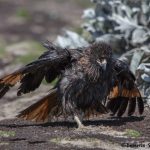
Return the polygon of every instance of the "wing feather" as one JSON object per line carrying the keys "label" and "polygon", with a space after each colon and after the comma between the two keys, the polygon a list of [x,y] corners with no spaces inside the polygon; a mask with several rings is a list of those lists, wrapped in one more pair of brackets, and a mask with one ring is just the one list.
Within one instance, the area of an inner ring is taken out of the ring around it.
{"label": "wing feather", "polygon": [[[9,90],[12,87],[18,82],[22,83],[21,84],[18,91],[18,95],[24,94],[35,90],[35,89],[39,87],[44,77],[46,77],[47,81],[50,82],[62,73],[60,72],[66,68],[69,64],[70,66],[70,60],[71,60],[69,51],[65,49],[62,49],[53,45],[51,44],[53,43],[46,43],[46,45],[47,46],[43,45],[48,48],[48,51],[47,51],[39,57],[40,58],[32,62],[11,74],[7,75],[0,79],[0,98],[2,98]],[[52,77],[53,78],[49,77],[48,76],[49,73]]]}
{"label": "wing feather", "polygon": [[128,103],[128,100],[125,100],[127,99],[122,97],[121,99],[121,103],[119,108],[118,111],[117,116],[120,117],[125,113]]}
{"label": "wing feather", "polygon": [[133,115],[134,111],[135,113],[136,103],[136,99],[135,98],[129,101],[128,115],[129,116]]}

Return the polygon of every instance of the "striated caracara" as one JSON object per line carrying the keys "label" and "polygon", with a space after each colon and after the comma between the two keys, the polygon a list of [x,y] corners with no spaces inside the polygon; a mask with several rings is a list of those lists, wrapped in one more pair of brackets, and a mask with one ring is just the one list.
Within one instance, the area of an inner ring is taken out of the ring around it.
{"label": "striated caracara", "polygon": [[105,43],[101,42],[92,44],[87,47],[75,49],[63,49],[54,45],[48,41],[44,45],[48,50],[43,54],[36,60],[30,63],[18,70],[10,74],[5,76],[0,79],[0,98],[2,98],[9,90],[12,87],[17,83],[20,82],[20,87],[18,88],[17,95],[28,93],[33,91],[40,86],[41,83],[44,78],[48,83],[52,82],[55,78],[59,78],[54,88],[50,90],[49,94],[44,97],[37,102],[26,109],[19,113],[18,117],[23,118],[28,120],[39,121],[44,121],[62,115],[66,117],[73,116],[79,127],[84,127],[81,121],[81,118],[91,117],[89,116],[93,115],[97,115],[106,113],[110,110],[114,116],[115,114],[120,117],[125,113],[126,109],[129,116],[133,115],[137,106],[140,114],[142,114],[144,110],[144,105],[139,91],[135,83],[135,78],[129,69],[128,65],[121,61],[112,57],[112,50],[110,46]]}

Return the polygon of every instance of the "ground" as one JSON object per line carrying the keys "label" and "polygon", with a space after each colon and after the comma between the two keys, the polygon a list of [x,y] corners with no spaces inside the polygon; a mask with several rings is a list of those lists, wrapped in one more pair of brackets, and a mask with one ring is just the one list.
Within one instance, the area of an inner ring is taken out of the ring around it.
{"label": "ground", "polygon": [[[16,87],[11,90],[0,102],[0,149],[5,150],[38,150],[67,149],[103,149],[108,150],[112,149],[117,150],[123,149],[128,150],[138,147],[139,150],[144,149],[149,149],[150,143],[150,129],[149,125],[150,119],[150,112],[148,108],[145,109],[143,116],[139,117],[136,113],[134,117],[125,117],[121,119],[113,118],[108,115],[101,116],[100,118],[93,118],[92,120],[83,122],[86,126],[90,126],[88,130],[77,130],[76,125],[72,120],[64,121],[63,118],[59,118],[58,121],[45,123],[36,123],[14,118],[17,113],[36,101],[48,91],[52,85],[46,85],[44,82],[38,91],[28,94],[18,98],[16,96]],[[46,39],[55,40],[57,35],[61,33],[63,28],[67,28],[78,31],[78,28],[81,22],[81,17],[83,9],[89,6],[88,0],[83,1],[83,0],[31,0],[33,1],[25,0],[0,0],[0,19],[2,22],[0,26],[0,76],[7,74],[28,62],[39,56],[44,50],[41,45],[40,42]]]}
{"label": "ground", "polygon": [[63,149],[67,150],[72,149],[91,149],[116,150],[122,149],[125,150],[135,149],[136,148],[140,150],[145,149],[149,150],[150,146],[150,129],[149,125],[150,119],[150,112],[146,109],[144,114],[140,117],[132,116],[134,117],[125,117],[120,119],[116,118],[112,118],[107,115],[105,115],[100,118],[96,118],[88,121],[84,121],[84,125],[89,126],[89,129],[77,130],[75,122],[69,121],[64,121],[61,119],[57,121],[53,122],[41,123],[36,123],[22,120],[18,119],[4,120],[0,122],[0,149],[7,150],[26,150],[30,149],[35,150],[39,150],[46,149],[44,150],[59,149]]}

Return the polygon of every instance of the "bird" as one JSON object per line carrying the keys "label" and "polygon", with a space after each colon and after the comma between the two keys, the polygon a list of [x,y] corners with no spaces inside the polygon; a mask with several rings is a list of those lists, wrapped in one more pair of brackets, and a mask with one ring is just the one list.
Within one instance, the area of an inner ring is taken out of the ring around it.
{"label": "bird", "polygon": [[50,89],[49,93],[35,103],[20,112],[17,116],[19,118],[39,122],[44,122],[50,120],[50,121],[61,116],[68,117],[72,117],[77,124],[78,128],[84,128],[83,119],[92,117],[94,115],[98,116],[106,113],[110,113],[115,116],[120,117],[127,112],[127,116],[132,116],[137,108],[140,115],[144,112],[144,103],[142,97],[138,88],[136,84],[136,80],[134,75],[130,70],[128,64],[118,59],[113,57],[112,49],[109,45],[104,42],[96,42],[89,45],[90,46],[75,48],[77,49],[62,48],[52,43],[53,42],[46,41],[43,45],[47,50],[37,59],[10,74],[4,76],[0,78],[0,99],[14,86],[18,83],[20,83],[17,92],[17,96],[31,92],[37,89],[41,84],[44,79],[50,84],[54,79],[58,79],[54,87]]}

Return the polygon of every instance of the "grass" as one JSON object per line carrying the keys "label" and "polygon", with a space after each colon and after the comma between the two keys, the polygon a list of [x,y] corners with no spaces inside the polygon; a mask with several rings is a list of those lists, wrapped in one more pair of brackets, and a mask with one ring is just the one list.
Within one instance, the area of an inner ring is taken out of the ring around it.
{"label": "grass", "polygon": [[31,53],[29,54],[24,56],[18,57],[15,61],[15,63],[17,63],[21,62],[22,64],[26,64],[36,59],[37,57],[37,55],[33,53]]}
{"label": "grass", "polygon": [[136,138],[141,136],[140,132],[132,129],[126,129],[125,132],[126,132],[125,135],[131,137],[135,137]]}
{"label": "grass", "polygon": [[[89,0],[69,0],[72,1],[75,5],[79,5],[77,6],[84,8],[82,9],[89,7],[93,6],[92,5],[92,2]],[[57,0],[57,2],[62,3],[67,2],[67,0]]]}
{"label": "grass", "polygon": [[4,56],[5,52],[5,48],[0,46],[0,58]]}
{"label": "grass", "polygon": [[79,34],[80,36],[83,32],[83,29],[80,27],[75,27],[77,28],[73,28],[73,31]]}
{"label": "grass", "polygon": [[16,12],[16,16],[19,17],[26,19],[29,19],[31,17],[28,11],[24,8],[19,8]]}
{"label": "grass", "polygon": [[92,6],[92,2],[89,0],[76,0],[77,5],[81,6],[83,8],[91,7]]}
{"label": "grass", "polygon": [[7,45],[3,44],[6,42],[0,41],[0,58],[4,56],[5,54],[5,46]]}
{"label": "grass", "polygon": [[[53,80],[50,84],[53,86],[55,86],[58,80],[58,78],[57,78]],[[45,85],[48,85],[50,83],[47,83],[45,79],[41,82]]]}
{"label": "grass", "polygon": [[[26,50],[29,52],[25,55],[19,56],[15,58],[14,63],[15,64],[22,63],[20,64],[25,64],[29,63],[34,60],[38,58],[45,50],[46,52],[46,50],[41,43],[39,43],[35,41],[26,41],[21,43],[26,43],[25,44],[25,50]],[[0,58],[6,57],[4,56],[6,55],[10,55],[8,54],[10,53],[5,50],[9,47],[11,47],[11,45],[7,45],[3,44],[0,43]],[[24,45],[24,44],[22,44],[23,46],[21,47],[20,48],[20,49],[24,49]],[[15,45],[17,45],[17,42],[16,44],[12,45],[12,47]],[[19,42],[18,44],[20,44]],[[15,48],[14,49],[15,51]]]}
{"label": "grass", "polygon": [[21,56],[17,58],[16,58],[15,62],[16,64],[19,63],[25,64],[29,63],[34,60],[38,58],[45,50],[45,48],[41,45],[43,44],[34,41],[30,41],[32,42],[29,42],[29,46],[30,44],[29,49],[29,53],[27,55]]}
{"label": "grass", "polygon": [[0,130],[0,137],[6,137],[15,136],[16,133],[13,131],[6,131]]}

